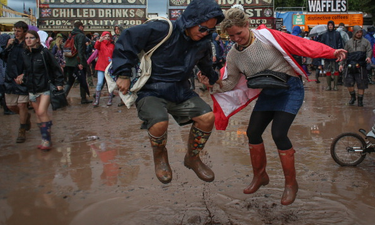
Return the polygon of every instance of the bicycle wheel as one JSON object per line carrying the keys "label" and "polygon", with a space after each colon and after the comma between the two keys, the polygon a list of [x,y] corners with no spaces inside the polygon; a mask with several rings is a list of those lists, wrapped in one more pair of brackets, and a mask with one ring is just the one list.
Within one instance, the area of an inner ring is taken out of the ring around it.
{"label": "bicycle wheel", "polygon": [[359,134],[355,133],[342,133],[334,139],[331,145],[330,151],[332,157],[336,163],[342,166],[355,166],[361,163],[366,157],[366,153],[360,152],[356,152],[355,150],[361,150],[365,149],[366,145],[365,141]]}

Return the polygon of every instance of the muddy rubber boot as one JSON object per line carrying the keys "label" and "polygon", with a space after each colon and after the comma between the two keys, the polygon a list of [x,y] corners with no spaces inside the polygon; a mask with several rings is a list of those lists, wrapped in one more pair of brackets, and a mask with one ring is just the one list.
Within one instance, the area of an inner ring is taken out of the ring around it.
{"label": "muddy rubber boot", "polygon": [[21,125],[21,127],[19,129],[18,136],[16,140],[16,143],[21,143],[25,142],[26,138],[26,132],[25,125]]}
{"label": "muddy rubber boot", "polygon": [[298,190],[298,184],[296,180],[296,172],[295,168],[294,155],[295,151],[292,147],[291,149],[285,150],[278,150],[285,178],[285,187],[281,201],[282,206],[283,205],[287,205],[292,204],[295,200]]}
{"label": "muddy rubber boot", "polygon": [[250,157],[252,165],[253,171],[253,178],[249,186],[245,189],[243,191],[244,194],[251,194],[256,192],[261,186],[266,186],[269,182],[269,177],[265,170],[267,162],[266,157],[265,149],[263,143],[259,144],[255,144],[257,145],[249,144]]}
{"label": "muddy rubber boot", "polygon": [[113,97],[113,93],[110,93],[109,98],[107,104],[107,106],[111,106],[112,104]]}
{"label": "muddy rubber boot", "polygon": [[50,122],[44,122],[40,123],[40,129],[42,137],[42,143],[38,148],[44,151],[48,151],[50,150],[52,146],[51,137],[51,129],[52,121],[48,121]]}
{"label": "muddy rubber boot", "polygon": [[334,75],[334,84],[333,89],[334,91],[338,91],[337,85],[338,83],[338,77],[339,79],[338,75]]}
{"label": "muddy rubber boot", "polygon": [[363,107],[364,106],[363,103],[363,95],[358,95],[358,105],[359,107]]}
{"label": "muddy rubber boot", "polygon": [[328,75],[326,76],[327,86],[326,91],[330,91],[331,89],[331,80],[332,82],[331,77],[332,76]]}
{"label": "muddy rubber boot", "polygon": [[205,132],[200,130],[192,125],[192,127],[189,134],[188,146],[188,150],[185,156],[184,160],[184,164],[187,168],[192,169],[201,180],[208,182],[212,182],[215,178],[214,173],[209,167],[202,162],[199,156],[199,154],[203,149],[205,145],[211,134],[211,132]]}
{"label": "muddy rubber boot", "polygon": [[155,173],[159,181],[165,184],[171,182],[172,178],[172,172],[168,159],[168,153],[166,147],[165,148],[167,141],[167,133],[164,134],[160,137],[155,137],[148,133],[153,151],[154,164],[155,168]]}
{"label": "muddy rubber boot", "polygon": [[355,103],[356,99],[356,95],[355,91],[351,91],[353,92],[349,92],[351,96],[351,98],[349,102],[348,103],[349,105],[353,105]]}
{"label": "muddy rubber boot", "polygon": [[101,91],[96,91],[95,98],[95,100],[93,104],[94,107],[97,107],[99,104],[101,93]]}
{"label": "muddy rubber boot", "polygon": [[84,90],[85,89],[80,87],[81,105],[82,104],[89,104],[93,102],[92,100],[88,100],[86,97],[86,91]]}

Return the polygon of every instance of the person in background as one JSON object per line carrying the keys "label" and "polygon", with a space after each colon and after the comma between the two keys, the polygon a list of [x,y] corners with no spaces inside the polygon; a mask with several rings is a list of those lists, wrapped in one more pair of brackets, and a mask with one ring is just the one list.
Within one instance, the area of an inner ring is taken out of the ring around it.
{"label": "person in background", "polygon": [[112,38],[113,43],[116,43],[120,36],[123,29],[123,27],[119,24],[118,24],[114,26],[114,34]]}
{"label": "person in background", "polygon": [[[102,88],[104,83],[104,73],[106,68],[112,60],[112,54],[114,49],[114,45],[112,41],[112,36],[110,32],[106,31],[102,33],[102,34],[98,41],[95,44],[94,48],[99,51],[98,54],[98,59],[95,68],[96,72],[97,70],[97,75],[98,79],[97,80],[96,93],[95,100],[93,104],[94,107],[97,107],[99,104],[101,93]],[[111,106],[112,105],[113,93],[110,93],[108,103],[107,101],[107,106]]]}
{"label": "person in background", "polygon": [[[328,21],[327,26],[327,32],[323,33],[321,37],[321,43],[325,44],[332,48],[337,49],[341,49],[344,47],[340,33],[335,30],[335,26],[334,21]],[[324,69],[326,72],[326,77],[327,85],[326,90],[328,91],[332,90],[332,85],[331,87],[332,79],[333,78],[334,83],[333,88],[334,92],[338,90],[337,85],[338,85],[339,73],[339,68],[338,64],[335,59],[324,59]]]}
{"label": "person in background", "polygon": [[[3,114],[6,115],[11,115],[16,114],[10,110],[9,109],[6,105],[5,96],[5,91],[4,82],[5,78],[6,64],[2,59],[0,56],[0,104],[2,107],[4,111]],[[10,38],[10,35],[4,33],[0,35],[0,55],[1,55],[6,47],[7,43]]]}
{"label": "person in background", "polygon": [[[214,115],[210,106],[205,102],[192,90],[189,79],[192,75],[195,64],[209,79],[210,84],[217,82],[218,74],[212,69],[212,60],[211,35],[215,30],[216,25],[224,18],[223,11],[215,0],[193,0],[178,19],[173,24],[173,31],[170,37],[152,54],[152,74],[145,85],[137,93],[138,97],[136,103],[139,118],[143,121],[142,128],[147,129],[153,153],[155,169],[155,173],[160,182],[169,183],[172,179],[172,172],[168,159],[168,153],[166,148],[169,119],[170,113],[179,125],[192,124],[188,141],[188,150],[184,159],[184,164],[187,168],[192,169],[201,180],[211,183],[215,177],[213,171],[200,160],[200,155],[211,134],[214,124]],[[139,61],[137,56],[142,50],[146,52],[155,46],[168,34],[169,26],[165,20],[159,20],[132,27],[124,30],[115,45],[115,49],[113,53],[113,74],[117,76],[116,82],[120,92],[124,94],[128,93],[130,86],[130,79],[132,71]]]}
{"label": "person in background", "polygon": [[[346,43],[350,38],[348,34],[344,24],[342,23],[340,23],[338,28],[335,30],[338,31],[340,33],[342,40],[343,45],[344,47]],[[343,85],[343,76],[342,72],[339,72],[339,75],[337,85]]]}
{"label": "person in background", "polygon": [[22,21],[17,21],[14,25],[15,38],[9,39],[6,47],[2,54],[2,58],[7,64],[4,84],[5,88],[5,98],[7,106],[10,110],[19,115],[20,128],[19,129],[18,136],[16,140],[17,143],[21,143],[25,142],[26,138],[26,131],[30,130],[31,126],[30,117],[31,116],[28,112],[28,105],[29,99],[27,87],[16,83],[15,79],[22,74],[24,69],[22,53],[24,52],[24,44],[26,32],[28,31],[28,25]]}
{"label": "person in background", "polygon": [[288,77],[287,82],[289,89],[281,89],[263,88],[260,93],[250,117],[247,133],[250,156],[254,174],[253,179],[248,187],[243,190],[244,194],[251,194],[257,191],[260,187],[269,183],[269,179],[266,169],[267,159],[262,135],[267,127],[272,120],[272,137],[277,147],[285,179],[285,186],[281,201],[282,206],[294,203],[298,190],[294,158],[295,150],[288,136],[288,132],[303,102],[304,96],[304,88],[300,76],[307,78],[306,74],[294,59],[292,55],[300,55],[308,57],[337,58],[341,61],[345,56],[345,50],[336,50],[320,43],[267,28],[263,24],[256,29],[249,30],[249,19],[245,12],[239,9],[233,8],[227,11],[221,26],[221,30],[229,35],[230,39],[236,42],[227,57],[227,79],[218,81],[216,85],[209,85],[207,77],[201,75],[199,79],[211,88],[213,93],[218,93],[233,90],[243,74],[248,78],[260,73],[267,71],[282,73]]}
{"label": "person in background", "polygon": [[[369,41],[372,48],[375,44],[375,26],[372,26],[367,28],[367,32],[366,35],[363,36]],[[375,83],[372,79],[372,73],[373,69],[375,66],[375,56],[373,55],[371,59],[371,64],[370,62],[367,66],[367,71],[369,82],[369,84],[375,84]]]}
{"label": "person in background", "polygon": [[[66,64],[64,55],[63,46],[63,39],[61,35],[57,35],[54,45],[51,52],[52,54],[55,58],[60,66],[61,70],[64,71],[64,68]],[[67,79],[64,75],[64,79],[66,83],[67,81]]]}
{"label": "person in background", "polygon": [[344,86],[348,89],[351,98],[348,104],[353,105],[357,99],[356,97],[356,93],[354,88],[354,84],[357,84],[358,92],[358,106],[363,107],[364,90],[368,88],[368,81],[369,83],[366,66],[366,63],[371,63],[372,51],[371,45],[369,41],[363,37],[363,31],[361,27],[356,24],[353,28],[353,37],[346,43],[345,48],[348,53],[347,60],[340,63],[339,71],[343,71],[344,82]]}
{"label": "person in background", "polygon": [[59,39],[57,38],[61,38],[63,43],[64,43],[64,38],[62,34],[60,33],[59,32],[56,36],[56,39],[52,40],[49,46],[49,50],[52,51],[53,48],[56,43],[56,41]]}
{"label": "person in background", "polygon": [[66,62],[65,71],[67,75],[68,79],[67,85],[64,88],[67,97],[77,77],[80,83],[80,88],[81,104],[89,104],[93,102],[87,99],[86,95],[87,95],[89,90],[86,77],[87,66],[86,49],[86,37],[84,34],[84,26],[82,22],[78,21],[74,23],[74,28],[70,35],[74,37],[74,43],[78,52],[75,56],[70,58],[66,57]]}
{"label": "person in background", "polygon": [[48,108],[50,104],[50,86],[49,81],[54,84],[55,84],[58,90],[63,90],[64,78],[60,66],[50,51],[41,44],[40,38],[37,32],[32,30],[28,30],[25,39],[26,49],[23,54],[24,72],[15,79],[17,84],[26,86],[28,88],[29,98],[35,111],[37,123],[41,133],[42,139],[41,144],[36,147],[45,151],[50,150],[52,146],[51,133],[52,121],[48,113]]}

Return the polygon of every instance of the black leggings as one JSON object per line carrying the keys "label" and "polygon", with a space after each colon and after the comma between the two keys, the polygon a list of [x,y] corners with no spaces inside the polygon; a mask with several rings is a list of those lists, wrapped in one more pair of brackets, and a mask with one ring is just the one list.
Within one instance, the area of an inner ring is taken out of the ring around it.
{"label": "black leggings", "polygon": [[264,131],[270,122],[273,120],[271,130],[273,139],[276,145],[279,150],[287,150],[293,147],[287,135],[290,127],[293,121],[294,121],[295,115],[290,113],[279,111],[254,111],[251,115],[249,125],[247,129],[247,134],[250,144],[259,144],[263,142],[262,135]]}

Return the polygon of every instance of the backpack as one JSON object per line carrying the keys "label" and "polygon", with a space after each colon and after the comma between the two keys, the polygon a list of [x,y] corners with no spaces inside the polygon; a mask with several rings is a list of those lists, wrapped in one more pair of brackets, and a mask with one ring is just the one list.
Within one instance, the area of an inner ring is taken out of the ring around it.
{"label": "backpack", "polygon": [[76,35],[71,35],[65,43],[63,48],[64,56],[68,58],[72,58],[76,56],[78,52],[75,46],[74,40]]}

